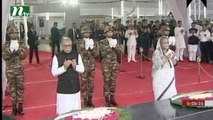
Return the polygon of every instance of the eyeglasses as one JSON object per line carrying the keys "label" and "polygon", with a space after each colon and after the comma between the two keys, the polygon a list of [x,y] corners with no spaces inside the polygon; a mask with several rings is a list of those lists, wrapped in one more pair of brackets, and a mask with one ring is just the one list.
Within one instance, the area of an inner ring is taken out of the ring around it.
{"label": "eyeglasses", "polygon": [[19,34],[19,32],[12,32],[9,34]]}
{"label": "eyeglasses", "polygon": [[68,45],[62,45],[65,47],[71,47],[73,45],[70,44],[66,44]]}

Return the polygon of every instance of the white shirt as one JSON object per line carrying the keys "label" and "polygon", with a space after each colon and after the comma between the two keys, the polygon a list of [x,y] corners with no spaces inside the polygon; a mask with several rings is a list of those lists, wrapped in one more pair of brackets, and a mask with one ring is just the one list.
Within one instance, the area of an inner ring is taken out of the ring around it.
{"label": "white shirt", "polygon": [[[202,31],[200,32],[200,36],[199,37],[201,42],[205,42],[209,41],[211,37],[210,34],[209,30],[204,31],[206,32]],[[203,35],[207,34],[206,35],[206,36]]]}
{"label": "white shirt", "polygon": [[[52,63],[52,67],[51,71],[53,76],[57,76],[62,74],[66,72],[67,71],[64,66],[59,67],[58,64],[58,60],[56,56],[54,56],[53,59]],[[77,64],[75,70],[79,73],[83,73],[85,69],[84,68],[84,67],[81,56],[82,55],[78,54],[78,66]]]}

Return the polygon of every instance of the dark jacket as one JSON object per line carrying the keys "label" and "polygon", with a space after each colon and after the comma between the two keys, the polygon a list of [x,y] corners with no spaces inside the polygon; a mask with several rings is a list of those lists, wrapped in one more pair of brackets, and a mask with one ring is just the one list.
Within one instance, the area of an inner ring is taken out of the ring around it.
{"label": "dark jacket", "polygon": [[30,47],[33,47],[38,46],[38,37],[36,31],[32,32],[34,31],[30,30],[27,32],[28,40],[27,42]]}
{"label": "dark jacket", "polygon": [[[70,66],[65,73],[62,74],[58,76],[57,93],[66,94],[74,94],[80,91],[80,85],[79,81],[78,74],[74,69],[72,66]],[[58,65],[59,67],[63,66],[63,64],[66,58],[67,61],[68,60],[76,59],[77,62],[78,60],[78,53],[74,51],[73,51],[70,53],[66,53],[62,51],[63,52],[58,53],[56,56],[58,61]]]}
{"label": "dark jacket", "polygon": [[73,28],[72,28],[68,30],[68,37],[70,37],[73,42],[74,38],[75,40],[76,41],[81,38],[80,33],[80,29],[77,29],[76,27],[75,32],[75,36],[73,33]]}

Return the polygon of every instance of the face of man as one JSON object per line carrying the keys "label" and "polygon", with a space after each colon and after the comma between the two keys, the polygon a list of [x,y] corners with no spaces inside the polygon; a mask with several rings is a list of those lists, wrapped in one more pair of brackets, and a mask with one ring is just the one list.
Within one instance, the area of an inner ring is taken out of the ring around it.
{"label": "face of man", "polygon": [[195,28],[195,24],[191,24],[191,27],[194,28]]}
{"label": "face of man", "polygon": [[18,33],[17,29],[13,29],[11,33],[10,34],[10,38],[13,40],[17,40],[18,39],[18,35],[19,31]]}
{"label": "face of man", "polygon": [[76,23],[73,23],[72,25],[75,30],[76,27]]}
{"label": "face of man", "polygon": [[89,38],[90,36],[90,32],[86,32],[84,33],[83,34],[84,39],[85,38]]}
{"label": "face of man", "polygon": [[72,41],[69,39],[64,40],[62,42],[62,46],[65,53],[70,53],[72,49]]}
{"label": "face of man", "polygon": [[166,30],[164,30],[163,35],[165,36],[169,36],[170,30],[170,28],[166,28]]}
{"label": "face of man", "polygon": [[113,35],[113,31],[110,31],[106,32],[106,37],[111,38]]}
{"label": "face of man", "polygon": [[182,22],[178,22],[178,26],[181,27],[182,26]]}

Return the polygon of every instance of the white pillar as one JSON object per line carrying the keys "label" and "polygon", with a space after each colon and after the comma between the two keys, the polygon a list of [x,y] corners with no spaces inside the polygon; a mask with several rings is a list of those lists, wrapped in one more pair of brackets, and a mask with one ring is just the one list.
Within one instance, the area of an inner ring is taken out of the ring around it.
{"label": "white pillar", "polygon": [[196,5],[196,0],[194,0],[194,20],[197,20],[197,16]]}
{"label": "white pillar", "polygon": [[120,9],[121,13],[121,16],[123,24],[124,24],[126,20],[125,21],[124,12],[124,1],[121,1],[121,11]]}
{"label": "white pillar", "polygon": [[[25,39],[26,47],[29,48],[28,44],[27,43],[28,35],[27,37],[28,28],[27,24],[27,20],[26,16],[23,16],[24,27],[25,33]],[[21,5],[24,6],[24,0],[21,0]]]}
{"label": "white pillar", "polygon": [[201,0],[199,0],[198,3],[198,18],[200,21],[201,16],[200,18],[201,12]]}
{"label": "white pillar", "polygon": [[137,18],[138,20],[140,16],[139,15],[139,7],[137,7]]}
{"label": "white pillar", "polygon": [[[71,27],[72,29],[72,23],[75,22],[79,28],[80,24],[80,8],[78,2],[78,0],[75,0],[75,2],[71,0],[68,2],[73,4],[67,4],[63,7],[65,7],[65,20],[66,32],[65,32],[67,36],[68,33],[68,31]],[[71,3],[73,2],[76,4]]]}
{"label": "white pillar", "polygon": [[206,17],[206,7],[204,5],[204,20]]}
{"label": "white pillar", "polygon": [[112,6],[111,11],[111,18],[113,21],[114,17],[114,8]]}
{"label": "white pillar", "polygon": [[159,14],[160,20],[162,15],[163,9],[163,7],[162,0],[159,0],[159,12],[158,10]]}

